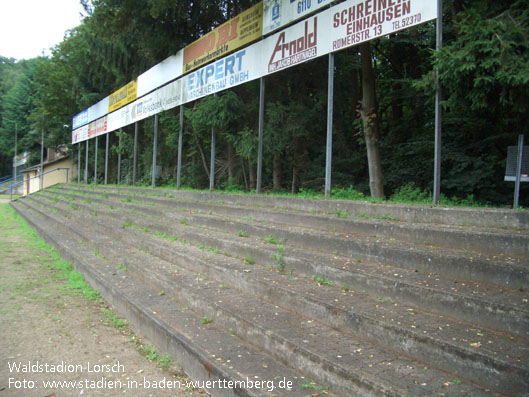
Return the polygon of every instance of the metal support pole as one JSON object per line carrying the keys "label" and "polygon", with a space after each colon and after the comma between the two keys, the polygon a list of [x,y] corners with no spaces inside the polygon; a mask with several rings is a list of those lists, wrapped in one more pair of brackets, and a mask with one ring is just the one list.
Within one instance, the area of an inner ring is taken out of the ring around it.
{"label": "metal support pole", "polygon": [[328,98],[327,121],[327,130],[326,153],[326,160],[325,183],[325,196],[328,197],[330,196],[331,188],[331,181],[332,159],[332,148],[333,118],[333,107],[334,85],[334,53],[329,53],[328,86]]}
{"label": "metal support pole", "polygon": [[211,147],[210,168],[210,183],[209,190],[213,192],[214,186],[215,162],[216,140],[216,136],[215,129],[216,128],[212,127],[211,143]]}
{"label": "metal support pole", "polygon": [[152,187],[154,188],[156,184],[156,165],[157,149],[158,127],[158,116],[157,113],[154,117],[154,132],[153,147],[153,151],[152,172]]}
{"label": "metal support pole", "polygon": [[117,184],[120,184],[121,180],[121,130],[119,135],[118,133],[118,147],[117,174]]}
{"label": "metal support pole", "polygon": [[261,76],[260,81],[260,86],[259,109],[258,134],[258,152],[257,167],[257,171],[256,192],[261,194],[262,182],[262,173],[263,151],[263,133],[264,127],[265,95],[265,78]]}
{"label": "metal support pole", "polygon": [[179,131],[178,150],[177,175],[177,189],[180,189],[181,185],[181,175],[182,153],[183,136],[184,116],[184,108],[182,104],[180,107],[180,129]]}
{"label": "metal support pole", "polygon": [[[440,198],[441,168],[441,156],[442,134],[442,110],[441,106],[442,90],[441,84],[439,80],[439,71],[437,67],[435,72],[437,89],[436,90],[435,113],[435,144],[434,167],[434,178],[433,201],[433,205],[438,205]],[[442,15],[443,9],[443,0],[437,0],[437,4],[438,10],[436,28],[436,50],[440,51],[442,47],[443,31],[443,19]]]}
{"label": "metal support pole", "polygon": [[137,151],[138,131],[138,124],[136,121],[135,125],[134,136],[134,140],[133,159],[133,173],[132,184],[135,185],[136,183],[136,178],[137,158]]}
{"label": "metal support pole", "polygon": [[87,138],[86,142],[86,146],[85,161],[84,181],[85,184],[88,184],[88,170],[89,152],[89,141]]}
{"label": "metal support pole", "polygon": [[98,138],[96,135],[95,140],[95,149],[94,168],[94,184],[97,184],[97,168],[98,150]]}
{"label": "metal support pole", "polygon": [[78,146],[78,164],[77,169],[78,175],[77,182],[79,185],[80,181],[80,176],[81,158],[81,144],[79,141]]}
{"label": "metal support pole", "polygon": [[520,184],[521,180],[522,164],[523,157],[524,139],[524,135],[519,135],[518,146],[518,151],[517,164],[516,175],[515,188],[514,199],[513,210],[517,210],[519,206]]}
{"label": "metal support pole", "polygon": [[108,167],[109,149],[109,133],[106,134],[106,139],[105,158],[105,171],[104,184],[107,185],[108,181]]}
{"label": "metal support pole", "polygon": [[14,183],[16,183],[17,173],[17,144],[18,136],[17,138],[18,133],[17,128],[17,123],[15,123],[15,143],[14,162],[14,172],[13,179]]}
{"label": "metal support pole", "polygon": [[41,132],[41,153],[40,172],[40,190],[44,189],[43,188],[43,175],[44,171],[43,167],[44,151],[44,129],[42,125]]}

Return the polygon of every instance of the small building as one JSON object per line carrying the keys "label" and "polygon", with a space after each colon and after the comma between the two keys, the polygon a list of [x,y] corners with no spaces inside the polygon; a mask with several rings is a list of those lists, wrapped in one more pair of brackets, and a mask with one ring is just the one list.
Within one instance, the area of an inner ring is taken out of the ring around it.
{"label": "small building", "polygon": [[[43,164],[42,186],[45,188],[61,183],[67,183],[78,177],[77,176],[77,166],[69,155],[67,150],[60,150],[56,151],[48,148],[46,161]],[[39,163],[22,171],[23,175],[23,195],[27,195],[39,191],[41,185],[39,176],[41,169],[41,164]]]}

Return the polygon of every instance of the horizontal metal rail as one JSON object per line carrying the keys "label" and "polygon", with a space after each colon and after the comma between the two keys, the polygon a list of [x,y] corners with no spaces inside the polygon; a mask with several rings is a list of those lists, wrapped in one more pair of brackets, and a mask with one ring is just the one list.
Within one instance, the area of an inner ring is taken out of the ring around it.
{"label": "horizontal metal rail", "polygon": [[50,173],[62,170],[66,170],[66,179],[65,183],[68,183],[69,177],[69,168],[55,168],[57,169],[50,170],[25,180],[10,185],[10,201],[12,201],[13,191],[13,189],[23,184],[35,179],[41,178],[45,175],[50,174]]}

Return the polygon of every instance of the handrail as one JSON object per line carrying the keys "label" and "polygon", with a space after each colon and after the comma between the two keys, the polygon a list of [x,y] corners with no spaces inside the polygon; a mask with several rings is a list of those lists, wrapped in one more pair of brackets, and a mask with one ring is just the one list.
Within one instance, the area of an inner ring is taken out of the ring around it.
{"label": "handrail", "polygon": [[24,176],[22,175],[24,174],[19,174],[18,176],[14,177],[5,177],[1,179],[0,180],[0,185],[2,185],[6,184],[11,181],[16,180]]}
{"label": "handrail", "polygon": [[0,179],[0,184],[8,181],[9,180],[13,179],[14,178],[10,175],[2,177]]}
{"label": "handrail", "polygon": [[28,182],[29,181],[39,178],[43,177],[43,176],[56,171],[62,170],[66,170],[66,183],[68,183],[69,177],[69,168],[55,168],[57,169],[50,170],[25,180],[10,185],[10,201],[12,201],[13,189],[14,188]]}

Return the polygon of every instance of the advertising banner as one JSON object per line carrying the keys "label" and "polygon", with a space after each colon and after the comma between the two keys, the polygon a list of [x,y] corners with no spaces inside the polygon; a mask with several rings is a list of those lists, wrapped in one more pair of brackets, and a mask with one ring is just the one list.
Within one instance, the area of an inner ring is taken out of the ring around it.
{"label": "advertising banner", "polygon": [[183,77],[183,102],[186,103],[200,98],[238,85],[262,77],[264,70],[261,60],[261,41],[255,44],[217,61],[193,72]]}
{"label": "advertising banner", "polygon": [[177,80],[159,89],[108,115],[108,120],[107,131],[111,132],[128,125],[154,115],[163,111],[171,109],[182,104],[182,80]]}
{"label": "advertising banner", "polygon": [[88,110],[86,109],[75,116],[73,117],[72,124],[72,130],[74,130],[88,123]]}
{"label": "advertising banner", "polygon": [[138,77],[137,92],[137,97],[139,98],[171,81],[181,77],[183,68],[183,50],[181,50],[176,54],[166,59],[145,72]]}
{"label": "advertising banner", "polygon": [[325,54],[318,48],[321,44],[321,31],[324,30],[321,21],[321,13],[288,28],[283,31],[264,40],[262,45],[263,63],[267,64],[266,74],[270,74]]}
{"label": "advertising banner", "polygon": [[263,3],[259,3],[223,24],[209,33],[184,48],[183,52],[183,72],[187,73],[200,67],[214,60],[230,53],[262,37]]}
{"label": "advertising banner", "polygon": [[72,144],[76,144],[77,143],[82,142],[88,139],[88,125],[84,125],[84,126],[77,129],[72,132]]}
{"label": "advertising banner", "polygon": [[363,1],[355,0],[341,3],[324,12],[325,16],[320,21],[326,26],[322,31],[326,52],[334,52],[381,36],[385,36],[400,30],[405,29],[437,18],[437,0],[371,0]]}
{"label": "advertising banner", "polygon": [[336,0],[263,0],[263,35],[266,35],[302,18],[315,11],[334,2]]}
{"label": "advertising banner", "polygon": [[353,46],[366,41],[435,19],[437,15],[437,0],[349,0],[336,5],[269,37],[262,41],[262,51],[263,61],[267,66],[266,74],[270,74],[297,64]]}
{"label": "advertising banner", "polygon": [[89,108],[88,109],[88,122],[91,122],[96,120],[104,116],[108,113],[108,97],[105,97],[105,98]]}
{"label": "advertising banner", "polygon": [[133,101],[137,98],[137,80],[135,80],[130,82],[125,86],[111,94],[108,99],[108,113],[110,113]]}
{"label": "advertising banner", "polygon": [[105,116],[101,118],[88,124],[88,133],[87,138],[89,139],[106,133],[107,131],[107,116]]}

